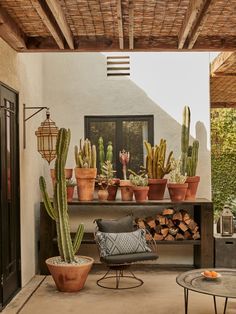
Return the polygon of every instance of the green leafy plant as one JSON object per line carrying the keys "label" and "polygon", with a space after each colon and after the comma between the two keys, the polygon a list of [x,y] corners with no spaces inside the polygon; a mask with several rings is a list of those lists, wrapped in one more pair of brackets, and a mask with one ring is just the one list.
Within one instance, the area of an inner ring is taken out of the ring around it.
{"label": "green leafy plant", "polygon": [[167,174],[171,171],[171,159],[173,156],[173,151],[170,152],[168,156],[167,161],[165,161],[166,157],[166,140],[162,139],[161,139],[159,145],[155,145],[154,147],[150,146],[152,145],[146,141],[144,141],[144,145],[145,145],[147,151],[146,164],[146,170],[148,174],[148,177],[154,179],[161,179]]}
{"label": "green leafy plant", "polygon": [[96,168],[96,147],[95,145],[91,145],[91,142],[87,139],[86,138],[84,142],[82,141],[84,140],[80,139],[80,149],[76,144],[74,151],[75,155],[75,159],[76,165],[78,168]]}
{"label": "green leafy plant", "polygon": [[72,187],[76,186],[76,182],[72,179],[66,179],[66,186],[68,187]]}
{"label": "green leafy plant", "polygon": [[171,160],[171,167],[172,169],[169,174],[168,182],[171,183],[177,184],[181,184],[185,183],[187,176],[181,174],[181,160],[175,160],[173,157]]}
{"label": "green leafy plant", "polygon": [[128,172],[130,173],[129,178],[130,182],[131,180],[132,185],[137,186],[147,186],[148,184],[148,175],[144,173],[138,174],[133,171],[129,169]]}
{"label": "green leafy plant", "polygon": [[117,171],[113,170],[113,166],[111,162],[109,161],[105,161],[102,168],[102,174],[98,175],[97,178],[97,182],[99,186],[103,188],[103,189],[108,188],[109,185],[113,185],[113,181],[114,173]]}
{"label": "green leafy plant", "polygon": [[46,189],[46,183],[44,177],[40,176],[39,183],[45,207],[49,216],[55,221],[56,225],[57,236],[58,246],[59,251],[62,261],[69,263],[76,263],[75,257],[75,253],[79,250],[80,246],[84,233],[84,227],[81,223],[78,227],[74,240],[72,241],[70,234],[69,222],[68,215],[68,207],[67,203],[66,182],[64,170],[68,153],[68,150],[70,142],[70,131],[63,128],[61,128],[58,135],[56,147],[56,153],[57,157],[55,163],[55,172],[56,180],[54,189],[53,206],[52,205]]}

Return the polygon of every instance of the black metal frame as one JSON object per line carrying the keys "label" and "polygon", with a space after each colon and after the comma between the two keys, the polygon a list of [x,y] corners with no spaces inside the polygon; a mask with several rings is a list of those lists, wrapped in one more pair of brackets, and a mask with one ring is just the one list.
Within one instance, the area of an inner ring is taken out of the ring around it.
{"label": "black metal frame", "polygon": [[[18,240],[18,245],[16,246],[17,272],[17,278],[18,288],[13,295],[9,295],[9,300],[18,292],[21,286],[21,272],[20,235],[20,183],[19,154],[20,154],[19,149],[19,93],[15,90],[9,87],[5,83],[0,82],[0,101],[1,103],[2,94],[1,88],[6,88],[9,92],[14,93],[15,99],[15,111],[5,107],[1,104],[1,109],[6,110],[10,115],[14,114],[15,118],[15,123],[12,127],[11,132],[13,132],[15,141],[14,140],[13,153],[14,158],[12,161],[12,169],[14,169],[14,178],[13,178],[15,186],[13,193],[14,200],[13,201],[14,205],[17,209],[14,213],[16,220],[16,225],[14,225],[15,232],[15,236]],[[3,273],[3,260],[2,251],[0,251],[0,273],[1,277],[0,288],[0,310],[5,305],[7,301],[3,304],[1,304],[3,300],[3,286],[4,282]],[[3,241],[5,241],[3,238],[3,227],[0,223],[0,240],[1,244],[0,247],[4,250],[3,246]],[[4,153],[3,148],[0,155],[1,165],[6,156],[5,151]],[[3,190],[1,189],[0,205],[0,209],[1,209],[2,205],[2,196]],[[2,136],[6,136],[3,134],[1,134],[0,143],[2,147]],[[0,180],[3,179],[0,166]],[[0,211],[1,219],[4,211],[0,210]]]}
{"label": "black metal frame", "polygon": [[[122,139],[120,135],[120,130],[122,130],[122,122],[125,121],[147,121],[148,123],[148,140],[153,146],[154,140],[154,116],[152,115],[105,115],[97,116],[93,115],[95,116],[85,116],[84,119],[84,130],[85,138],[90,138],[90,123],[93,122],[102,122],[100,121],[109,122],[115,122],[116,124],[116,146],[117,152],[118,152],[123,149],[122,143]],[[116,170],[118,175],[116,176],[121,177],[122,177],[122,166],[120,162],[119,161],[119,157],[117,153],[116,156]]]}

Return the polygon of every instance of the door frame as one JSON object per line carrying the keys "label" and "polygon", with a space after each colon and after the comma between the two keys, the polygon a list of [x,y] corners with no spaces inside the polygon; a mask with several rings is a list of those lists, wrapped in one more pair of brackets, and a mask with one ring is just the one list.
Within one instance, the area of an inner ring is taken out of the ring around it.
{"label": "door frame", "polygon": [[[17,217],[16,234],[16,238],[19,239],[16,252],[17,256],[17,275],[18,289],[14,293],[14,294],[9,297],[7,301],[3,305],[3,288],[2,284],[3,264],[2,256],[3,252],[0,250],[0,311],[5,307],[14,296],[18,293],[21,288],[21,283],[22,285],[21,278],[21,221],[20,217],[21,213],[20,190],[20,138],[19,115],[19,92],[4,83],[0,80],[0,96],[1,94],[1,87],[3,87],[16,95],[16,125],[15,124],[16,131],[16,141],[15,152],[14,152],[16,160],[15,161],[15,176],[14,180],[17,180],[17,183],[16,202],[18,209],[16,213]],[[0,239],[2,242],[2,227],[0,223]]]}

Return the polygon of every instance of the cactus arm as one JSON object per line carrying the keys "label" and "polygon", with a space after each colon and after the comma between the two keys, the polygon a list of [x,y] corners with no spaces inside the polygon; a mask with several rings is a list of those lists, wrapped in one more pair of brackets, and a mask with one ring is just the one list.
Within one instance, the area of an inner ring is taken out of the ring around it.
{"label": "cactus arm", "polygon": [[146,165],[148,172],[148,177],[151,178],[153,177],[152,162],[152,149],[151,144],[146,141],[144,141],[144,144],[146,148],[147,152],[148,160],[148,164]]}
{"label": "cactus arm", "polygon": [[190,126],[190,108],[187,106],[185,106],[183,112],[183,122],[181,132],[181,174],[184,175],[186,174],[187,162],[187,157],[189,144]]}
{"label": "cactus arm", "polygon": [[84,225],[82,224],[81,223],[78,227],[73,243],[73,251],[75,255],[79,249],[83,238],[84,232]]}
{"label": "cactus arm", "polygon": [[91,157],[92,155],[91,159],[92,157],[91,164],[91,168],[96,168],[97,158],[96,150],[96,146],[94,145],[92,145],[92,152]]}
{"label": "cactus arm", "polygon": [[45,179],[41,176],[39,179],[40,190],[41,190],[43,201],[47,212],[50,217],[54,220],[56,220],[56,217],[54,209],[51,204],[51,202],[49,198],[48,194],[46,190],[46,184]]}
{"label": "cactus arm", "polygon": [[78,151],[78,147],[76,144],[74,148],[75,161],[77,168],[79,166],[79,162],[78,155],[79,155]]}
{"label": "cactus arm", "polygon": [[110,161],[112,164],[113,156],[113,148],[112,143],[110,140],[108,143],[106,155],[106,161]]}
{"label": "cactus arm", "polygon": [[105,160],[103,159],[105,159],[105,155],[103,142],[103,138],[101,137],[99,137],[98,144],[98,158],[100,167],[100,171],[102,174],[102,168]]}

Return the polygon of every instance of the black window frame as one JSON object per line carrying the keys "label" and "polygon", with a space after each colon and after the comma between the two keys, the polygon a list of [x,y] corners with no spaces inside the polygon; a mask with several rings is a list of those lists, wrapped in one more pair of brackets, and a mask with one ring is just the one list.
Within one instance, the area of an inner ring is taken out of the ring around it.
{"label": "black window frame", "polygon": [[[154,115],[87,115],[85,116],[84,117],[84,132],[85,138],[91,139],[90,138],[91,136],[90,131],[90,127],[89,127],[91,122],[102,122],[100,121],[109,122],[115,122],[117,130],[122,129],[122,122],[125,121],[147,121],[148,123],[148,141],[153,147],[154,143]],[[122,178],[122,166],[120,162],[119,163],[119,158],[120,157],[116,156],[116,163],[117,177],[118,177]],[[119,132],[116,132],[116,143],[117,151],[123,150],[121,137],[119,136]]]}

